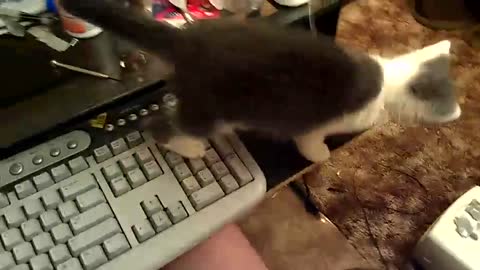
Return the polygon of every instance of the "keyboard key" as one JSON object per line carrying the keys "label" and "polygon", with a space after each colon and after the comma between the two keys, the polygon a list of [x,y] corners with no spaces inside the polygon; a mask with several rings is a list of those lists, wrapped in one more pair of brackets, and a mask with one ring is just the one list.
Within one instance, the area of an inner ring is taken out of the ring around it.
{"label": "keyboard key", "polygon": [[102,192],[97,188],[95,188],[80,195],[75,199],[79,210],[83,212],[103,202],[105,202],[105,198]]}
{"label": "keyboard key", "polygon": [[122,138],[118,138],[120,139],[115,140],[110,143],[110,147],[114,155],[117,155],[128,150],[128,147],[124,139]]}
{"label": "keyboard key", "polygon": [[126,177],[120,176],[122,177],[118,177],[110,181],[110,186],[115,196],[120,196],[131,190],[131,188],[126,179],[124,178]]}
{"label": "keyboard key", "polygon": [[0,193],[0,208],[3,208],[9,205],[10,203],[8,198],[6,194],[4,193]]}
{"label": "keyboard key", "polygon": [[45,231],[49,231],[54,227],[61,223],[61,221],[57,213],[57,211],[53,210],[48,210],[40,215],[40,222],[42,225]]}
{"label": "keyboard key", "polygon": [[3,252],[1,253],[0,254],[0,270],[8,270],[13,269],[11,268],[15,266],[15,262],[11,253],[9,252]]}
{"label": "keyboard key", "polygon": [[154,214],[150,217],[150,220],[153,226],[154,230],[158,233],[162,232],[163,231],[172,225],[172,223],[168,217],[168,216],[165,211],[161,211]]}
{"label": "keyboard key", "polygon": [[64,223],[68,221],[73,217],[77,215],[78,215],[79,212],[74,202],[72,201],[68,201],[64,203],[63,203],[58,206],[58,210],[60,217]]}
{"label": "keyboard key", "polygon": [[213,175],[210,171],[209,169],[205,169],[197,173],[196,177],[199,183],[202,187],[209,185],[211,183],[215,182],[215,179]]}
{"label": "keyboard key", "polygon": [[34,237],[43,232],[40,223],[37,219],[31,219],[21,224],[21,230],[24,236],[26,241],[30,241]]}
{"label": "keyboard key", "polygon": [[32,270],[53,270],[53,266],[52,266],[48,257],[47,254],[40,254],[42,255],[38,255],[30,260],[30,263]]}
{"label": "keyboard key", "polygon": [[36,187],[39,191],[44,189],[54,184],[54,182],[52,178],[48,172],[45,172],[33,177],[33,181]]}
{"label": "keyboard key", "polygon": [[102,243],[107,239],[122,231],[121,230],[120,227],[115,219],[109,218],[101,223],[87,230],[68,240],[68,246],[73,256],[77,256],[83,251],[89,248]]}
{"label": "keyboard key", "polygon": [[163,173],[161,169],[157,163],[155,163],[157,162],[153,160],[143,164],[143,170],[148,180],[151,180],[159,176]]}
{"label": "keyboard key", "polygon": [[157,197],[153,197],[152,199],[143,201],[141,202],[141,206],[147,216],[151,216],[153,214],[162,210],[163,208],[159,201]]}
{"label": "keyboard key", "polygon": [[[30,270],[29,266],[26,264],[20,264],[22,265],[18,265],[10,269],[13,270]],[[2,269],[1,267],[0,265],[0,269]]]}
{"label": "keyboard key", "polygon": [[35,256],[35,253],[31,244],[32,243],[26,242],[24,242],[14,247],[12,251],[16,261],[19,264],[27,263],[31,258]]}
{"label": "keyboard key", "polygon": [[169,166],[172,167],[173,167],[183,162],[183,158],[178,154],[174,152],[170,152],[170,151],[165,154],[165,159]]}
{"label": "keyboard key", "polygon": [[200,158],[195,158],[197,159],[188,159],[187,161],[188,165],[191,170],[193,174],[195,174],[200,171],[206,168],[206,165],[204,161]]}
{"label": "keyboard key", "polygon": [[72,175],[71,173],[65,164],[62,164],[58,166],[51,169],[51,173],[53,178],[55,182],[59,182],[71,176]]}
{"label": "keyboard key", "polygon": [[78,234],[92,227],[113,216],[113,214],[110,208],[106,203],[103,203],[77,216],[72,218],[69,222],[74,234]]}
{"label": "keyboard key", "polygon": [[54,245],[54,243],[49,233],[48,232],[44,232],[34,237],[32,240],[33,245],[37,253],[37,254],[46,252],[51,249]]}
{"label": "keyboard key", "polygon": [[8,226],[11,227],[17,227],[26,220],[26,218],[21,208],[17,207],[19,208],[10,208],[6,211],[4,212],[4,216]]}
{"label": "keyboard key", "polygon": [[106,240],[103,244],[103,249],[105,250],[106,254],[110,260],[130,249],[129,243],[128,242],[126,238],[123,234],[116,234],[116,235]]}
{"label": "keyboard key", "polygon": [[146,219],[133,226],[133,231],[136,237],[139,242],[143,242],[155,235],[155,233],[151,225],[147,219]]}
{"label": "keyboard key", "polygon": [[109,148],[105,145],[101,146],[101,147],[94,149],[94,156],[97,162],[100,163],[112,157],[113,156]]}
{"label": "keyboard key", "polygon": [[71,255],[66,245],[62,244],[58,245],[49,250],[49,253],[48,251],[51,260],[54,265],[56,266],[64,262],[65,262],[71,258]]}
{"label": "keyboard key", "polygon": [[80,261],[76,258],[71,258],[65,262],[60,264],[57,266],[57,270],[83,270],[83,268],[80,263]]}
{"label": "keyboard key", "polygon": [[8,251],[12,250],[14,246],[15,246],[23,242],[24,240],[18,228],[14,228],[2,233],[0,236],[4,245],[4,248]]}
{"label": "keyboard key", "polygon": [[57,191],[55,190],[50,190],[41,197],[41,199],[46,209],[51,210],[56,208],[62,201]]}
{"label": "keyboard key", "polygon": [[83,156],[79,156],[67,162],[70,169],[73,174],[76,174],[84,170],[88,169],[89,166],[88,165],[86,161]]}
{"label": "keyboard key", "polygon": [[117,163],[113,163],[113,164],[107,166],[103,168],[102,169],[103,174],[108,181],[118,177],[123,176],[123,174],[118,164]]}
{"label": "keyboard key", "polygon": [[216,151],[212,148],[208,150],[207,150],[205,154],[204,159],[207,165],[210,166],[220,161],[220,158]]}
{"label": "keyboard key", "polygon": [[188,215],[183,206],[181,202],[177,202],[167,207],[166,211],[170,219],[173,223],[177,223],[185,219]]}
{"label": "keyboard key", "polygon": [[211,204],[221,198],[225,195],[218,183],[215,182],[195,192],[189,196],[191,202],[195,209],[198,211],[207,206]]}
{"label": "keyboard key", "polygon": [[177,178],[178,181],[181,181],[186,178],[190,176],[192,176],[192,174],[190,170],[186,164],[185,163],[181,163],[173,168],[173,172]]}
{"label": "keyboard key", "polygon": [[229,174],[229,170],[228,169],[223,162],[217,162],[211,166],[211,171],[217,180],[218,179],[219,179],[228,174]]}
{"label": "keyboard key", "polygon": [[147,182],[147,180],[142,171],[138,168],[128,172],[127,177],[128,181],[132,188],[135,188]]}
{"label": "keyboard key", "polygon": [[0,233],[4,233],[3,232],[8,230],[8,227],[5,220],[3,216],[0,216]]}
{"label": "keyboard key", "polygon": [[190,176],[182,181],[181,184],[182,187],[187,195],[189,195],[198,190],[201,188],[196,179],[192,176]]}
{"label": "keyboard key", "polygon": [[126,135],[126,140],[129,147],[132,148],[136,146],[137,146],[143,142],[143,141],[142,137],[140,133],[141,132],[135,131]]}
{"label": "keyboard key", "polygon": [[65,200],[69,200],[72,199],[80,194],[85,192],[96,187],[97,186],[96,181],[93,176],[94,175],[89,174],[67,185],[60,188],[60,192]]}
{"label": "keyboard key", "polygon": [[201,139],[201,140],[205,147],[205,149],[207,149],[211,148],[211,146],[210,142],[206,139]]}
{"label": "keyboard key", "polygon": [[36,190],[33,184],[30,180],[27,180],[15,185],[15,190],[19,199],[22,199],[35,193],[36,191]]}
{"label": "keyboard key", "polygon": [[230,155],[234,153],[234,151],[232,147],[228,141],[226,137],[222,136],[214,136],[211,140],[215,148],[222,158],[225,158]]}
{"label": "keyboard key", "polygon": [[124,158],[119,161],[120,165],[121,168],[124,173],[128,173],[127,172],[132,170],[138,167],[138,165],[134,157],[133,156],[129,156],[125,158]]}
{"label": "keyboard key", "polygon": [[225,161],[225,162],[227,166],[232,172],[238,182],[240,186],[242,186],[248,183],[253,180],[253,178],[249,171],[240,159],[236,155],[232,155],[228,157],[227,157]]}
{"label": "keyboard key", "polygon": [[88,270],[94,269],[107,262],[107,258],[104,252],[101,247],[97,245],[85,251],[80,254],[80,260],[85,269]]}
{"label": "keyboard key", "polygon": [[72,231],[71,231],[69,226],[65,223],[61,223],[53,228],[52,227],[51,234],[56,244],[63,244],[67,242],[71,237],[73,237]]}
{"label": "keyboard key", "polygon": [[223,190],[226,194],[229,194],[234,191],[238,189],[239,187],[238,183],[236,181],[232,175],[228,174],[220,179],[219,182],[220,185]]}
{"label": "keyboard key", "polygon": [[27,200],[24,204],[24,210],[26,215],[28,219],[37,218],[40,214],[44,212],[45,210],[42,204],[39,199],[34,199],[30,200]]}
{"label": "keyboard key", "polygon": [[144,148],[144,149],[137,150],[135,154],[134,155],[135,158],[139,164],[144,164],[150,161],[154,160],[154,159],[149,149],[148,148]]}

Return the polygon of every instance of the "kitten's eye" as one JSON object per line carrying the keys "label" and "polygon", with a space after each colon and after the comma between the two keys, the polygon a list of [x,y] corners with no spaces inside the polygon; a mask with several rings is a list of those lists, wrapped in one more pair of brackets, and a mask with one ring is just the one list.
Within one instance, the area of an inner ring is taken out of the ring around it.
{"label": "kitten's eye", "polygon": [[420,90],[415,86],[411,85],[410,87],[410,91],[414,94],[417,94],[415,95],[419,94]]}

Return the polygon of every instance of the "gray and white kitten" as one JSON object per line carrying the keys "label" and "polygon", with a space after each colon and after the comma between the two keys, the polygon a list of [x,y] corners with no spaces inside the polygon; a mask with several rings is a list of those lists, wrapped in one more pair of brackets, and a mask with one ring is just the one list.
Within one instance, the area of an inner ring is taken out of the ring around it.
{"label": "gray and white kitten", "polygon": [[[168,61],[173,65],[175,72],[168,82],[174,102],[169,102],[167,113],[150,122],[149,127],[167,148],[189,158],[196,158],[205,155],[203,138],[240,129],[254,130],[275,137],[293,139],[304,156],[315,163],[329,158],[329,151],[323,140],[326,136],[341,133],[349,133],[368,129],[387,114],[392,115],[394,120],[435,123],[452,121],[460,116],[461,110],[456,101],[452,84],[449,79],[449,41],[444,41],[411,53],[390,59],[345,50],[326,37],[314,37],[307,31],[285,28],[257,22],[248,23],[223,20],[202,21],[180,30],[158,22],[114,0],[62,0],[62,5],[70,12],[131,41]],[[169,125],[165,125],[164,117],[168,120]]]}

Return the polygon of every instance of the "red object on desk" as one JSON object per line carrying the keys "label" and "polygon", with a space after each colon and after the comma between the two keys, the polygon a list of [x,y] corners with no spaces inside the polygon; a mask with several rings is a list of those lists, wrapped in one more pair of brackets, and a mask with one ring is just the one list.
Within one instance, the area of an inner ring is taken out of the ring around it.
{"label": "red object on desk", "polygon": [[[208,0],[189,0],[187,4],[188,9],[193,18],[198,20],[207,19],[212,19],[219,18],[220,14],[219,10],[215,9]],[[160,21],[165,20],[184,20],[184,18],[177,8],[167,0],[152,0],[152,12],[155,19]]]}

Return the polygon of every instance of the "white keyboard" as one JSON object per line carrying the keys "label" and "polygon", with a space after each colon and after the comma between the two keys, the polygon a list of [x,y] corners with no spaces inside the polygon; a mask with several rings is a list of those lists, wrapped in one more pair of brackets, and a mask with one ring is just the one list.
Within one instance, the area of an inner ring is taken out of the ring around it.
{"label": "white keyboard", "polygon": [[18,154],[0,162],[0,184],[6,191],[0,194],[0,270],[12,269],[17,270],[144,269],[158,269],[202,241],[226,223],[234,220],[251,208],[263,198],[266,190],[266,183],[263,173],[237,136],[219,137],[205,142],[208,148],[206,156],[202,159],[187,160],[158,146],[148,133],[133,132],[94,149],[90,148],[91,140],[89,134],[83,131],[75,131]]}
{"label": "white keyboard", "polygon": [[442,214],[422,237],[419,241],[414,251],[415,260],[426,270],[476,270],[480,269],[480,264],[477,259],[480,242],[479,236],[480,232],[480,187],[476,186],[464,194],[459,198]]}

